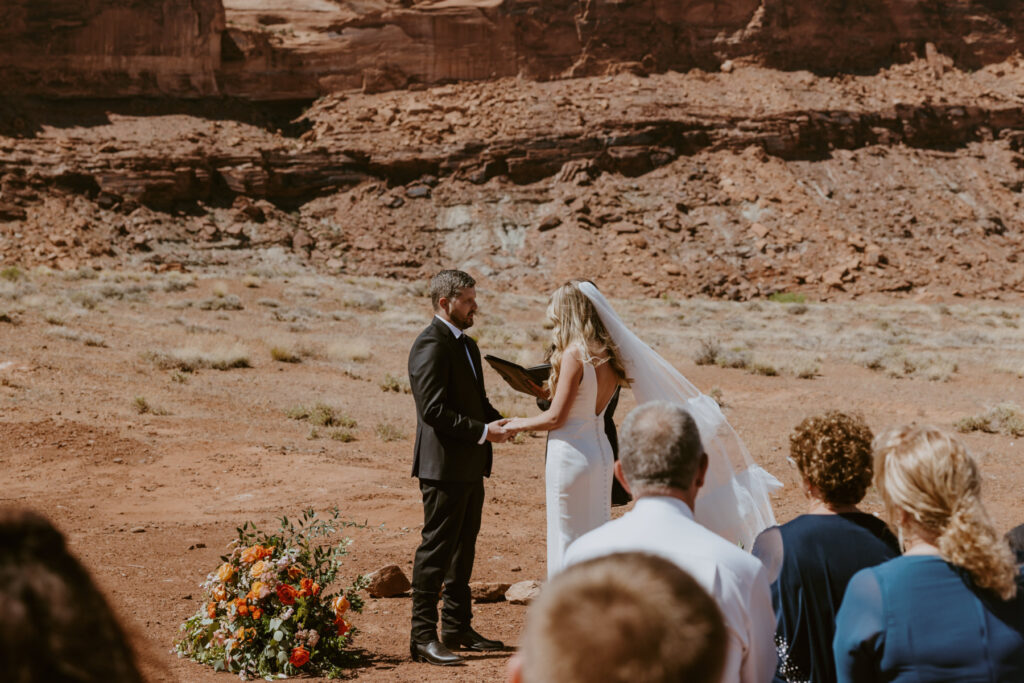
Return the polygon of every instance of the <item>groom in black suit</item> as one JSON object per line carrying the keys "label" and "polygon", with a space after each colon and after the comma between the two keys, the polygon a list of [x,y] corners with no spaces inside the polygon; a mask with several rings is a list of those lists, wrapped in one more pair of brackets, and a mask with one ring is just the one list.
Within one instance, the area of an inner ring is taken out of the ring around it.
{"label": "groom in black suit", "polygon": [[[484,494],[483,478],[490,475],[492,460],[491,442],[503,442],[511,435],[503,427],[505,421],[485,395],[480,353],[475,342],[463,332],[472,326],[476,305],[475,279],[458,270],[443,270],[431,279],[430,291],[435,317],[411,347],[408,364],[410,381],[417,412],[417,427],[412,475],[419,478],[424,507],[423,539],[415,554],[412,583],[413,589],[411,655],[414,660],[440,665],[458,664],[464,659],[451,651],[463,648],[481,651],[503,649],[501,641],[486,639],[471,628],[472,609],[469,582],[474,561],[476,537],[480,527]],[[437,601],[443,586],[443,600],[441,641],[437,638]]]}

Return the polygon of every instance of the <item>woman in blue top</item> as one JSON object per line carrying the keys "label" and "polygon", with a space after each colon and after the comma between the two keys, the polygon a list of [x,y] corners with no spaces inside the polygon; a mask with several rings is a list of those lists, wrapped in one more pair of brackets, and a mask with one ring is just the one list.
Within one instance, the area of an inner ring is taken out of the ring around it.
{"label": "woman in blue top", "polygon": [[980,479],[976,465],[960,441],[930,426],[909,426],[880,437],[875,444],[875,483],[904,542],[905,555],[859,572],[850,581],[838,615],[833,646],[839,683],[870,681],[927,683],[1024,682],[1024,594],[1018,594],[1016,580],[1018,571],[1007,543],[996,533],[980,500]]}
{"label": "woman in blue top", "polygon": [[790,437],[790,455],[801,475],[802,485],[809,502],[808,512],[782,525],[765,530],[754,543],[753,554],[763,561],[772,580],[772,599],[777,619],[776,642],[779,655],[776,683],[836,683],[832,645],[836,616],[848,582],[860,570],[899,556],[898,541],[882,520],[857,508],[872,479],[872,432],[861,417],[833,411],[802,420]]}

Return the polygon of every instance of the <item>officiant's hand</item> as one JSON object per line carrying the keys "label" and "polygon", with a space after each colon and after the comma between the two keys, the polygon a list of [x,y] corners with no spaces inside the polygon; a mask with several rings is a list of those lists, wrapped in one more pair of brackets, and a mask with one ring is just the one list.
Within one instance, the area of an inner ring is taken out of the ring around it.
{"label": "officiant's hand", "polygon": [[486,439],[491,442],[498,443],[502,443],[514,435],[515,432],[505,428],[505,425],[510,422],[510,418],[504,418],[492,422],[487,425],[487,434]]}
{"label": "officiant's hand", "polygon": [[525,379],[525,380],[533,395],[537,398],[544,400],[549,400],[549,392],[547,388],[542,385],[535,382],[528,378]]}

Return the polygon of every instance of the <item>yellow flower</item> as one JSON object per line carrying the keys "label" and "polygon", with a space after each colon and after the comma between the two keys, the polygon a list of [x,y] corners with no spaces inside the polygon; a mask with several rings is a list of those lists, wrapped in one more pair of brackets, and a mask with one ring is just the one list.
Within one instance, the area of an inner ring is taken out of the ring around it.
{"label": "yellow flower", "polygon": [[268,569],[267,564],[262,559],[253,564],[250,570],[250,574],[254,577],[259,577]]}
{"label": "yellow flower", "polygon": [[347,611],[350,605],[348,600],[344,595],[336,597],[332,600],[331,605],[336,615],[339,617]]}
{"label": "yellow flower", "polygon": [[227,582],[233,577],[235,570],[233,566],[225,562],[218,570],[217,575],[219,580],[223,582]]}

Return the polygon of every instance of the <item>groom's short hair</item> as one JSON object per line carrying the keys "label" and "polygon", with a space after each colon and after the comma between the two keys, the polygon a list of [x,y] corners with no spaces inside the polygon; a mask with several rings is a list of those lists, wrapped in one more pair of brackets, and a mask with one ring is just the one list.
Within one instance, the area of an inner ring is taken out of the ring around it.
{"label": "groom's short hair", "polygon": [[465,272],[457,270],[443,270],[434,275],[430,282],[430,293],[433,310],[439,310],[440,306],[439,302],[441,298],[456,299],[464,289],[475,287],[476,280]]}
{"label": "groom's short hair", "polygon": [[705,590],[686,572],[663,558],[641,553],[617,553],[574,565],[550,580],[528,611],[520,649],[522,683],[590,683],[594,681],[666,683],[713,683],[719,680],[724,665],[728,636],[719,608]]}
{"label": "groom's short hair", "polygon": [[682,405],[666,401],[652,401],[639,406],[629,413],[623,424],[620,437],[620,459],[623,473],[634,495],[640,496],[645,489],[661,489],[670,488],[684,490],[690,487],[699,469],[703,450],[699,430],[693,418]]}

